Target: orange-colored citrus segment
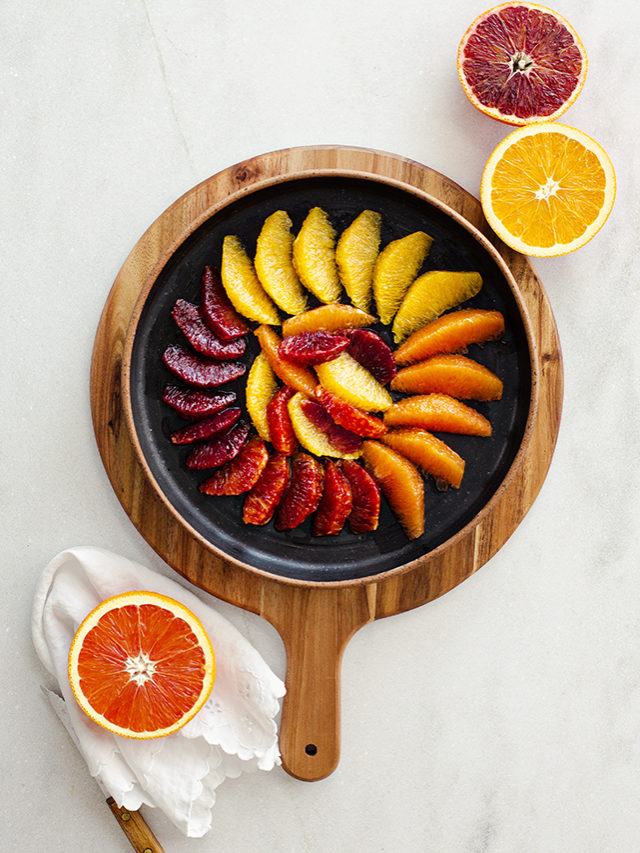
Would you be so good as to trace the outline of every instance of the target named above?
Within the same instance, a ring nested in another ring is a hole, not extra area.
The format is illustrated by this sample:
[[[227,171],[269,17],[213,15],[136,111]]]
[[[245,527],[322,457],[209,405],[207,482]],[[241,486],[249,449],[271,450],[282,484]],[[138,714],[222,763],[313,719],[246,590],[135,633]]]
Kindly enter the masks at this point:
[[[475,296],[482,288],[482,276],[477,272],[441,271],[434,270],[425,273],[415,280],[407,292],[394,319],[392,330],[395,342],[399,343],[425,324],[438,317],[446,311]]]
[[[483,365],[465,356],[458,354],[441,354],[401,369],[391,383],[391,388],[398,391],[417,394],[443,393],[459,399],[468,399],[482,401],[492,401],[502,399],[503,383],[495,374]]]
[[[525,125],[533,122],[550,121],[558,117],[575,101],[583,86],[587,70],[587,56],[579,37],[567,20],[549,8],[528,2],[509,2],[488,10],[475,19],[463,37],[458,50],[457,65],[460,81],[472,104],[488,116],[510,124]]]
[[[481,201],[485,217],[496,234],[510,247],[524,254],[547,257],[569,253],[585,245],[601,229],[613,206],[616,189],[615,173],[610,158],[599,144],[581,131],[566,125],[549,123],[524,127],[511,133],[496,147],[485,166],[481,183]]]
[[[405,294],[417,275],[426,257],[434,239],[423,231],[417,231],[389,243],[379,254],[376,260],[373,273],[373,292],[379,317],[382,323],[387,324],[391,323]]]
[[[346,453],[337,448],[329,439],[326,433],[317,428],[305,414],[302,405],[307,398],[304,394],[296,393],[288,402],[289,415],[297,440],[304,449],[318,457],[326,456],[345,459],[357,459],[361,454],[361,449],[350,453]]]
[[[364,311],[369,311],[372,293],[373,271],[379,248],[381,236],[381,214],[371,210],[363,210],[340,236],[336,249],[336,261],[344,288],[353,305]]]
[[[295,315],[307,309],[307,298],[293,266],[292,251],[294,237],[291,232],[292,222],[286,211],[277,210],[266,218],[257,239],[254,263],[257,276],[265,291],[284,312]]]
[[[293,263],[298,276],[305,287],[323,303],[330,303],[339,299],[342,289],[335,257],[335,246],[336,232],[326,212],[321,207],[314,207],[308,213],[293,243]]]
[[[281,357],[278,351],[282,339],[270,325],[262,325],[255,329],[254,333],[258,339],[263,352],[273,372],[288,386],[309,396],[314,396],[317,385],[317,380],[314,374],[310,369]]]
[[[376,322],[376,317],[354,306],[338,303],[330,303],[310,310],[285,320],[282,325],[282,332],[285,337],[303,333],[322,330],[330,332],[350,328],[363,328]]]
[[[256,322],[278,325],[281,321],[276,307],[264,290],[257,276],[252,262],[238,237],[234,235],[226,235],[223,241],[221,268],[221,279],[226,294],[236,310],[245,317]]]
[[[464,474],[465,460],[447,444],[431,433],[423,429],[417,428],[402,428],[392,430],[386,433],[380,440],[387,445],[403,455],[416,465],[425,473],[454,487],[459,488]]]
[[[497,338],[503,334],[505,326],[503,315],[499,311],[467,308],[449,312],[430,322],[412,334],[396,349],[394,356],[397,364],[407,364],[425,359],[438,354],[462,351],[471,344],[480,343]]]
[[[248,413],[255,428],[262,439],[270,442],[270,434],[266,412],[268,404],[278,388],[276,377],[264,352],[260,352],[255,358],[247,377],[246,388],[246,404]]]
[[[402,455],[390,447],[373,440],[366,440],[363,445],[363,458],[366,466],[374,478],[379,484],[393,512],[409,539],[415,539],[422,535],[425,527],[424,483],[415,465]]]
[[[378,411],[384,411],[392,405],[392,399],[386,388],[373,377],[371,373],[347,353],[343,352],[336,359],[317,365],[315,369],[321,384],[326,390],[339,397],[354,406],[367,412]]]
[[[179,602],[154,592],[134,591],[106,599],[86,617],[75,634],[69,653],[68,674],[72,690],[81,708],[92,720],[115,734],[140,739],[161,737],[176,731],[187,723],[202,707],[210,694],[215,678],[215,655],[206,631],[195,615]]]
[[[429,394],[409,397],[395,403],[384,413],[384,421],[387,427],[416,426],[431,431],[483,436],[491,436],[491,424],[481,413],[457,399],[445,394]]]

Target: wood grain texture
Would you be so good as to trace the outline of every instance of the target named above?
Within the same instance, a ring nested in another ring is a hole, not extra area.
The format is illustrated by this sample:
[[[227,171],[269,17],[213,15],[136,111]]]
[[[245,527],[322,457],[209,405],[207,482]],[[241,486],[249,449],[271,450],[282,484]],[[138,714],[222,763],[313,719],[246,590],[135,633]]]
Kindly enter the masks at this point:
[[[367,622],[417,607],[449,591],[489,560],[511,535],[532,504],[546,476],[558,433],[563,391],[562,360],[556,327],[546,294],[528,259],[507,248],[488,228],[477,200],[449,179],[421,164],[390,154],[358,148],[323,146],[287,149],[262,155],[226,169],[187,192],[156,220],[138,242],[121,269],[105,305],[96,336],[91,369],[91,401],[94,430],[105,468],[120,502],[141,534],[164,560],[192,583],[224,600],[258,614],[273,624],[283,639],[287,654],[286,695],[283,705],[280,740],[284,768],[295,777],[307,780],[321,779],[334,770],[339,758],[339,688],[341,655],[352,633]],[[217,210],[245,194],[288,179],[333,174],[380,180],[425,198],[476,233],[476,237],[511,272],[517,284],[515,295],[531,339],[532,391],[530,414],[522,445],[503,483],[473,521],[443,545],[408,565],[365,579],[331,582],[308,582],[277,577],[226,557],[181,520],[151,485],[143,462],[136,456],[127,424],[127,359],[123,360],[145,298],[158,272],[182,241]]]
[[[164,849],[139,812],[129,810],[119,806],[111,796],[106,802],[136,853],[164,853]]]

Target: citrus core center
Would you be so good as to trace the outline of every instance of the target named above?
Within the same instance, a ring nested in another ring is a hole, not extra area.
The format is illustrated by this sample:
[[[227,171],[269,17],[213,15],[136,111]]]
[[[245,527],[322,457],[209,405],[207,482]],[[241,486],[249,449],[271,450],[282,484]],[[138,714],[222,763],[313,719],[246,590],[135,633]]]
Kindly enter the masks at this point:
[[[136,657],[128,657],[125,665],[125,669],[129,675],[131,680],[134,680],[138,686],[143,686],[146,682],[152,678],[156,670],[156,666],[147,653],[141,651]]]
[[[560,183],[552,178],[548,178],[547,182],[539,187],[535,194],[536,199],[541,200],[546,200],[557,193]]]
[[[528,55],[521,51],[517,51],[511,58],[510,63],[511,74],[515,74],[517,72],[526,72],[533,66],[534,60]]]

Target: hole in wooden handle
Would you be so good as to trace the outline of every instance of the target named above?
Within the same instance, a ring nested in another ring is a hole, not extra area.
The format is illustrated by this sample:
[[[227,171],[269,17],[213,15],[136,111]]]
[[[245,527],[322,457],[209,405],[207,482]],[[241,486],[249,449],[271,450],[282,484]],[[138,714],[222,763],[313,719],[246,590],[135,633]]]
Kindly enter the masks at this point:
[[[310,756],[312,756],[316,755],[318,750],[316,745],[312,743],[310,743],[305,746],[305,753]]]

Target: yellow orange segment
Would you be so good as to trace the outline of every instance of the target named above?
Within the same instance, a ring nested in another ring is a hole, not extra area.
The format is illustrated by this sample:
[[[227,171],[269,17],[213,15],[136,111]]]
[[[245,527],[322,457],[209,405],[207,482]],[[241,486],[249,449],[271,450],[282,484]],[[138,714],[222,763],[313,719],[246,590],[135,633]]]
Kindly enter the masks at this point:
[[[395,342],[399,343],[425,324],[436,318],[448,310],[477,295],[482,286],[482,277],[478,272],[440,271],[428,271],[415,280],[406,294],[394,319],[392,330]]]
[[[282,325],[282,332],[285,337],[318,330],[333,331],[350,328],[361,328],[366,327],[376,322],[376,318],[371,314],[353,306],[339,303],[330,303],[307,311],[294,317],[287,318]]]
[[[314,207],[308,213],[293,243],[293,263],[298,276],[305,287],[323,303],[330,303],[339,299],[342,289],[335,257],[335,248],[336,232],[326,212],[321,207]]]
[[[415,465],[392,448],[377,441],[368,440],[363,443],[363,457],[366,467],[380,486],[393,512],[409,539],[415,539],[422,535],[425,527],[424,483]]]
[[[391,388],[398,391],[416,394],[443,393],[459,399],[468,399],[482,401],[492,401],[502,399],[503,383],[495,374],[483,365],[465,356],[458,354],[441,354],[403,368],[396,375],[391,383]]]
[[[481,184],[481,201],[484,213],[492,229],[511,248],[528,255],[547,257],[569,253],[583,246],[596,235],[608,217],[615,199],[616,181],[613,164],[601,145],[581,131],[562,124],[548,123],[523,127],[508,135],[493,151],[484,169]]]
[[[353,305],[364,311],[369,311],[372,296],[373,270],[378,254],[381,236],[381,214],[371,210],[363,210],[340,236],[336,249],[336,261],[344,288]]]
[[[255,358],[247,377],[246,388],[246,402],[247,410],[253,424],[261,438],[269,442],[271,438],[266,413],[267,405],[278,388],[276,377],[264,352],[260,352]]]
[[[407,364],[425,359],[437,354],[458,352],[465,349],[471,344],[480,343],[498,338],[504,333],[505,325],[503,316],[499,311],[467,308],[449,312],[430,322],[412,334],[395,350],[394,355],[397,364]]]
[[[68,662],[68,674],[71,687],[80,707],[92,720],[111,732],[128,738],[145,739],[166,736],[184,726],[202,707],[211,693],[216,671],[214,650],[204,628],[195,615],[179,602],[154,592],[134,591],[115,596],[104,601],[87,616],[78,628],[71,645]]]
[[[277,332],[269,325],[260,325],[254,332],[260,344],[262,350],[273,372],[288,386],[309,396],[314,396],[317,385],[317,380],[313,372],[307,368],[281,357],[278,352],[281,339]]]
[[[490,422],[478,411],[451,396],[443,394],[429,394],[409,397],[395,403],[384,413],[384,422],[389,427],[413,426],[420,427],[429,431],[444,432],[490,437],[492,431]]]
[[[316,373],[323,388],[359,409],[367,412],[387,410],[392,404],[392,399],[386,388],[372,376],[370,372],[344,351],[337,358],[316,366]]]
[[[245,317],[256,322],[276,325],[280,324],[280,318],[276,307],[261,285],[256,274],[254,266],[238,237],[234,235],[226,235],[223,241],[221,268],[221,280],[226,293],[236,310]]]
[[[289,416],[297,439],[301,446],[311,453],[318,457],[326,456],[344,459],[355,459],[361,457],[361,450],[350,453],[346,453],[338,449],[329,439],[327,435],[316,427],[306,416],[302,408],[302,404],[307,397],[298,392],[289,400],[288,405]]]
[[[391,430],[381,437],[380,441],[397,451],[416,465],[425,473],[458,489],[463,477],[465,466],[465,460],[445,442],[426,430],[418,428],[403,428]]]
[[[373,272],[373,292],[379,317],[383,324],[391,323],[405,294],[417,275],[433,243],[433,238],[422,231],[417,231],[389,243],[379,254],[376,260]]]
[[[292,256],[294,236],[291,232],[292,222],[286,211],[277,210],[265,219],[257,240],[254,261],[255,269],[259,280],[268,295],[286,313],[295,315],[307,309],[306,295],[293,266]]]

